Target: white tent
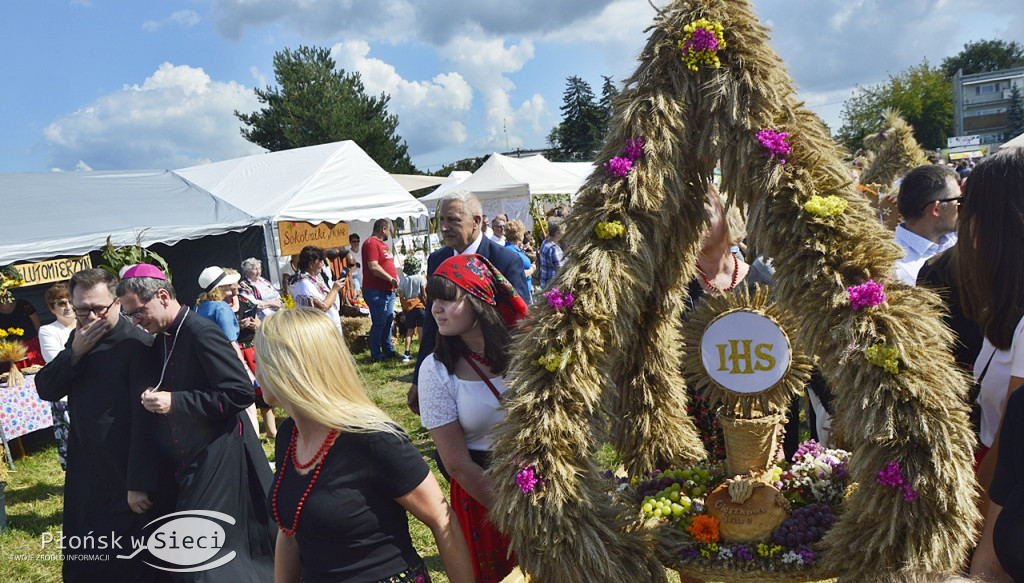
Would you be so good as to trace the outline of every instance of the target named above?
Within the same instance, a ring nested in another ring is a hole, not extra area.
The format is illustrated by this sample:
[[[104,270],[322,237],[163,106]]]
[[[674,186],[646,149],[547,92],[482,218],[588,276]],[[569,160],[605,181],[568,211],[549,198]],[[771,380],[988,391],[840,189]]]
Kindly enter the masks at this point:
[[[414,198],[356,144],[352,140],[333,143],[255,155],[181,169],[177,173],[221,198],[258,218],[270,221],[303,221],[316,224],[322,222],[334,223],[425,215],[426,207]]]
[[[472,172],[466,171],[452,171],[449,175],[448,180],[440,185],[435,190],[419,199],[423,204],[436,203],[447,192],[458,189],[458,186],[472,175]]]
[[[574,195],[585,181],[580,176],[559,168],[540,156],[525,158],[512,158],[494,152],[483,165],[471,176],[456,187],[460,190],[465,190],[473,193],[480,199],[484,213],[492,217],[505,212],[510,219],[519,219],[532,229],[532,219],[530,215],[531,195],[556,194]]]
[[[1003,144],[999,147],[1000,150],[1009,148],[1018,147],[1024,147],[1024,134],[1021,134],[1007,142]]]
[[[162,243],[172,245],[182,240],[242,230],[258,222],[255,218],[168,170],[151,171],[103,171],[0,174],[0,198],[6,211],[0,246],[0,264],[43,260],[59,255],[80,255],[104,247],[108,235],[115,246],[135,244],[141,233],[143,245]]]
[[[449,178],[435,176],[423,175],[395,174],[392,172],[391,177],[403,187],[406,191],[410,192],[431,187],[440,185],[449,181]]]

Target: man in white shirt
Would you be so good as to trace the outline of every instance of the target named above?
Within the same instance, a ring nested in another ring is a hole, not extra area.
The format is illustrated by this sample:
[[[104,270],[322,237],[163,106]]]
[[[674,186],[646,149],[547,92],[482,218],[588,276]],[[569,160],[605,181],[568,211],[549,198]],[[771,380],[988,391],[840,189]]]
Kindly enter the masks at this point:
[[[905,252],[905,256],[896,262],[896,278],[903,283],[914,287],[920,269],[929,258],[955,245],[957,240],[956,232],[959,204],[962,197],[957,174],[949,166],[928,164],[912,169],[901,182],[897,205],[904,222],[897,227],[895,237]]]

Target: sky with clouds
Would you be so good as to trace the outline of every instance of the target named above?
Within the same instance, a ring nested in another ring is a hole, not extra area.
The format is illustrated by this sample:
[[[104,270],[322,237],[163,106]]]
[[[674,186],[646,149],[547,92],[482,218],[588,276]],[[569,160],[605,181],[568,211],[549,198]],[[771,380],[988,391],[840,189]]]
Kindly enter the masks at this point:
[[[273,54],[281,49],[309,45],[329,47],[340,68],[359,72],[369,93],[387,92],[415,165],[426,172],[462,158],[511,149],[543,148],[548,131],[559,122],[565,79],[576,74],[599,91],[605,74],[620,82],[631,74],[655,11],[647,0],[188,0],[43,0],[0,4],[0,48],[6,56],[0,72],[7,83],[0,106],[0,172],[175,168],[258,153],[261,149],[241,138],[234,111],[252,112],[260,107],[252,89],[274,83]],[[759,0],[754,10],[773,31],[772,45],[785,61],[803,100],[835,130],[841,125],[840,108],[856,85],[874,84],[926,58],[934,64],[958,52],[967,41],[997,38],[1024,43],[1024,1],[1015,0]]]

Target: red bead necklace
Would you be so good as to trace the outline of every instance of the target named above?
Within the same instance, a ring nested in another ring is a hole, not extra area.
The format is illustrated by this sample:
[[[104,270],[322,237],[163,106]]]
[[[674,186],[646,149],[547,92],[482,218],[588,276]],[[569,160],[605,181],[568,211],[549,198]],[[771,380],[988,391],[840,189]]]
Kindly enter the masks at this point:
[[[481,355],[467,348],[464,354],[469,358],[489,368],[491,367],[491,362]]]
[[[294,535],[304,503],[317,480],[320,471],[327,452],[339,432],[335,429],[330,430],[324,441],[316,453],[309,462],[303,465],[299,463],[295,455],[297,437],[298,431],[297,427],[293,427],[292,437],[285,458],[282,463],[279,478],[275,484],[272,499],[272,507],[275,520],[285,535],[290,536]],[[279,514],[277,498],[280,485],[284,478],[290,458],[297,469],[305,469],[317,463],[311,479],[297,506],[292,526],[289,530],[284,527]]]
[[[738,284],[739,270],[739,260],[735,253],[730,253],[734,261],[734,271],[730,285],[723,289],[718,288],[704,273],[700,268],[698,263],[697,270],[699,275],[708,288],[712,290],[716,290],[723,292],[732,290]]]

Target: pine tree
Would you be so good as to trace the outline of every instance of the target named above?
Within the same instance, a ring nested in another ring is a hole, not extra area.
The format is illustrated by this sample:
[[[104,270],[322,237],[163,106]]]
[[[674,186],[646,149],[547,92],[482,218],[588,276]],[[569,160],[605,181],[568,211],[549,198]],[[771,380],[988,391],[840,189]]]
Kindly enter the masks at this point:
[[[578,76],[567,77],[567,85],[563,97],[563,104],[560,109],[563,114],[563,121],[551,131],[548,137],[549,144],[558,151],[557,159],[568,160],[592,160],[603,138],[605,127],[603,110],[595,101],[595,96],[590,85]]]
[[[1011,90],[1010,102],[1007,113],[1008,131],[1007,141],[1024,133],[1024,98],[1018,85],[1014,84]]]
[[[603,83],[599,105],[602,111],[602,136],[606,135],[613,113],[613,103],[619,92],[611,77],[602,75]]]

